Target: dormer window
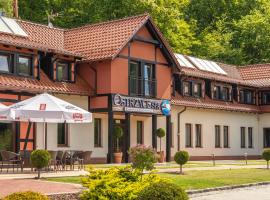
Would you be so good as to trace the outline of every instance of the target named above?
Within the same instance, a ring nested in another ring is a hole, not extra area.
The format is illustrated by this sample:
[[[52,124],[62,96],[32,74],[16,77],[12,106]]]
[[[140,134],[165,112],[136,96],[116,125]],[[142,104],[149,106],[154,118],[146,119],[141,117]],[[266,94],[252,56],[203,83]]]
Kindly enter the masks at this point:
[[[181,93],[185,96],[200,97],[202,97],[202,84],[200,82],[194,81],[184,81],[182,82],[183,86],[183,93]]]
[[[213,90],[213,99],[227,101],[231,101],[231,95],[232,87],[230,86],[218,85],[214,85]]]
[[[32,58],[28,56],[20,56],[18,57],[17,68],[17,72],[19,75],[30,76],[32,75]]]
[[[247,89],[243,89],[239,91],[239,102],[245,104],[255,104],[255,92],[251,90]]]
[[[58,62],[57,65],[57,70],[56,77],[57,75],[56,79],[59,81],[70,81],[71,79],[71,73],[70,64],[66,62]]]
[[[260,94],[262,94],[262,97],[261,104],[265,105],[269,105],[270,103],[270,91],[264,91]]]

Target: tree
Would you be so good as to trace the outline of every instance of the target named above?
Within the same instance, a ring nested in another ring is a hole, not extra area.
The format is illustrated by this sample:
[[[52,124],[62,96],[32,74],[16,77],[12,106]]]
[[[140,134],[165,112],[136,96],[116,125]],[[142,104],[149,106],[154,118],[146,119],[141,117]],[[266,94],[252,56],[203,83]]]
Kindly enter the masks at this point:
[[[270,149],[266,149],[266,151],[265,149],[262,155],[263,159],[265,159],[267,162],[267,169],[269,169],[270,153]]]
[[[120,152],[119,145],[119,140],[123,135],[123,129],[119,126],[115,126],[113,132],[113,134],[116,140],[116,152]]]
[[[39,149],[41,150],[34,150],[31,154],[30,160],[31,158],[31,164],[36,168],[38,172],[38,177],[36,178],[40,179],[40,177],[41,169],[48,166],[50,159],[51,159],[50,156],[49,152],[47,150],[43,150]]]
[[[178,153],[177,151],[174,157],[175,162],[180,165],[180,174],[183,174],[182,166],[187,163],[189,159],[189,155],[188,152],[184,151],[179,151]]]
[[[156,130],[156,134],[157,136],[160,140],[160,153],[162,148],[162,147],[161,143],[162,139],[165,135],[166,133],[164,129],[162,128],[160,128]]]
[[[7,16],[11,17],[12,15],[12,6],[13,0],[0,0],[0,11],[5,12]]]

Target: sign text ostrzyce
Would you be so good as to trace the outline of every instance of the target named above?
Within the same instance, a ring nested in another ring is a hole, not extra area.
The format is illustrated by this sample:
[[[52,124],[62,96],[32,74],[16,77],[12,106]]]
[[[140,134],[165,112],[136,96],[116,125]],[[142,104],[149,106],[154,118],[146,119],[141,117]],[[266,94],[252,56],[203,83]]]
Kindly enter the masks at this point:
[[[153,99],[149,99],[132,97],[124,96],[118,94],[114,94],[116,95],[113,95],[113,110],[116,111],[136,112],[147,113],[162,114],[161,112],[161,108],[162,100]]]

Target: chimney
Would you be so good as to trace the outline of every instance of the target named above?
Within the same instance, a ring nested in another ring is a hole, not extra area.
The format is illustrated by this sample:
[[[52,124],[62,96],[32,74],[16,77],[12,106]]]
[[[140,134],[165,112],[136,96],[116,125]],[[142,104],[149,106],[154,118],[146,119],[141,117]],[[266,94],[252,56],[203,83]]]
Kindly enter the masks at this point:
[[[14,18],[18,18],[19,17],[18,14],[18,0],[13,0],[13,16]]]

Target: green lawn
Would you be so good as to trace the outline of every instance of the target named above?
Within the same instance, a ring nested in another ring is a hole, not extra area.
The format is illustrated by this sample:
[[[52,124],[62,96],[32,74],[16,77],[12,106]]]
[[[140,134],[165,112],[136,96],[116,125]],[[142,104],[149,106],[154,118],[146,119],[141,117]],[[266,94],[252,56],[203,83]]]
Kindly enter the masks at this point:
[[[216,187],[232,185],[237,185],[242,184],[259,182],[266,181],[270,181],[270,170],[262,169],[235,169],[231,170],[221,170],[193,171],[189,171],[185,172],[185,175],[172,174],[164,173],[159,174],[160,176],[171,180],[185,189],[189,190],[190,189],[199,189]],[[51,181],[63,182],[76,183],[80,183],[81,177],[63,177],[59,178],[51,178],[45,179]]]
[[[242,184],[259,182],[266,181],[270,181],[270,170],[262,169],[235,169],[231,170],[221,170],[193,171],[189,171],[185,173],[185,175],[180,176],[180,175],[164,173],[159,175],[169,179],[181,186],[185,189],[200,189],[216,187],[232,185],[237,185]]]

